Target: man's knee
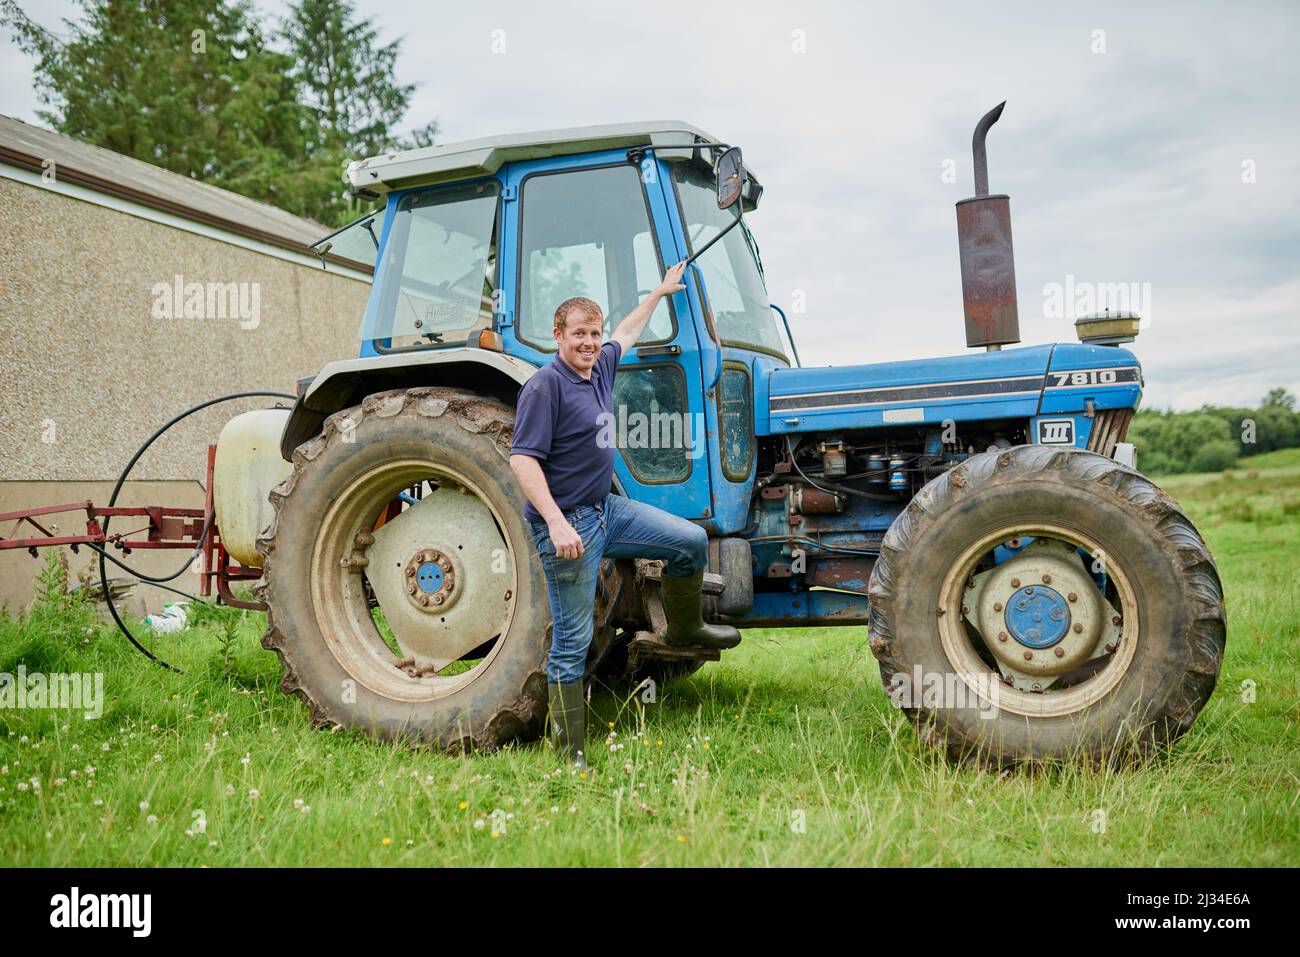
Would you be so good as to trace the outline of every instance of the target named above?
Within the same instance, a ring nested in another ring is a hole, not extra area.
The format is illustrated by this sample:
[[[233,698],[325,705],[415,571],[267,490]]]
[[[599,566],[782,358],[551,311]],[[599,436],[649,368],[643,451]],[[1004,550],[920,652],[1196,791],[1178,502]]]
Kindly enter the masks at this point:
[[[682,575],[691,574],[707,567],[708,561],[708,546],[709,540],[707,532],[699,526],[682,520],[682,548],[687,552],[690,567],[680,569],[677,574]]]

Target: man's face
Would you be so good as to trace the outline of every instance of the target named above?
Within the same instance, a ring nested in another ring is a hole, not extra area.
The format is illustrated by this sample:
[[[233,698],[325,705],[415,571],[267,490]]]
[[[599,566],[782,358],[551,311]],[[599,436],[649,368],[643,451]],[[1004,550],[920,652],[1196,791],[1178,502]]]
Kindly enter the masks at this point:
[[[587,373],[593,367],[598,356],[603,334],[603,321],[582,313],[567,316],[564,328],[553,330],[559,349],[559,355],[571,368],[581,373]]]

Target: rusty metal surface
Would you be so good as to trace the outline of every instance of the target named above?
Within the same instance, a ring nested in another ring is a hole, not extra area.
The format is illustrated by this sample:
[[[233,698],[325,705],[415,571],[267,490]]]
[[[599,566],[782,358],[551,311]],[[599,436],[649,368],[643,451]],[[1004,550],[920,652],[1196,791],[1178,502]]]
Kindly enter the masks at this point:
[[[1009,344],[1020,341],[1013,247],[1008,196],[999,195],[970,198],[956,204],[966,338],[969,347]]]
[[[989,195],[986,146],[985,142],[988,131],[999,118],[1005,105],[1004,101],[983,116],[975,128],[972,144],[976,196],[956,203],[966,337],[968,347],[1000,346],[1020,341],[1009,198],[1005,195]]]
[[[810,563],[809,571],[805,579],[810,586],[818,586],[842,589],[866,594],[871,575],[875,564],[875,558],[841,558],[823,559]]]

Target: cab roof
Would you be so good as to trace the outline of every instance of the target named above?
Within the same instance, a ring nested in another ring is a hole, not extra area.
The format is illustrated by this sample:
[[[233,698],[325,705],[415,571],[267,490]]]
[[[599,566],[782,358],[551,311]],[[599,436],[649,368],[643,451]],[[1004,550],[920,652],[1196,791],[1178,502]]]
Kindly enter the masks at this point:
[[[695,151],[690,149],[667,150],[663,147],[699,142],[716,143],[715,138],[697,127],[676,119],[634,123],[599,125],[502,135],[384,154],[353,162],[347,167],[346,178],[355,193],[377,197],[396,189],[455,181],[493,174],[505,163],[613,149],[629,149],[635,147],[654,147],[659,158],[671,161],[690,160]]]

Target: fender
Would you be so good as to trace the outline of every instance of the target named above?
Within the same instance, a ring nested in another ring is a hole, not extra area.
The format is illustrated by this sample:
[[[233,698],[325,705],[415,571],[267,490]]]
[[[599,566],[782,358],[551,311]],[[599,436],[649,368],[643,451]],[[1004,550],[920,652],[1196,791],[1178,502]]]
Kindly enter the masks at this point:
[[[444,349],[406,352],[336,361],[325,365],[317,376],[299,382],[299,395],[286,422],[280,445],[280,455],[288,462],[299,445],[317,435],[328,415],[357,404],[367,395],[388,390],[434,385],[458,386],[499,399],[513,406],[520,388],[538,367],[514,356],[476,347],[455,347]]]

